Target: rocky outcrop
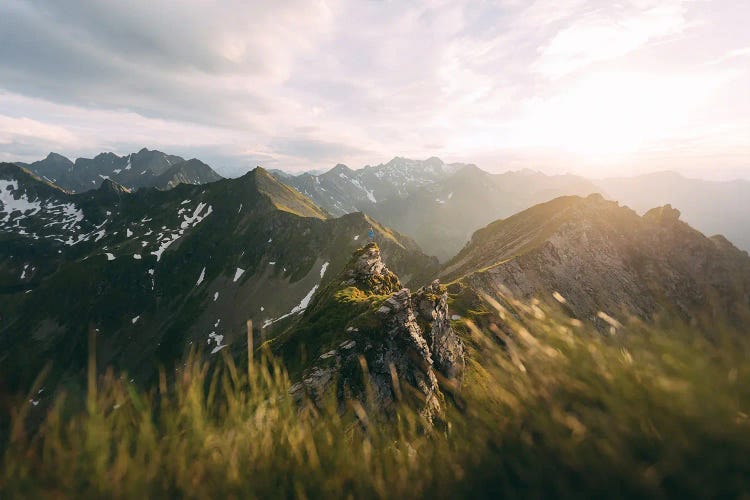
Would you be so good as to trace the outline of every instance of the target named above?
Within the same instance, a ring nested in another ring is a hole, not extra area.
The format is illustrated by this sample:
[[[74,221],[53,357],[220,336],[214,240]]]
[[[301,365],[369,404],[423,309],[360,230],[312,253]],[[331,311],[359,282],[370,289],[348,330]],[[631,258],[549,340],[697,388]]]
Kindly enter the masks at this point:
[[[650,210],[643,216],[644,220],[655,222],[655,223],[665,225],[674,225],[679,221],[681,214],[679,210],[672,207],[671,203],[663,206],[654,208]]]
[[[386,268],[376,244],[371,243],[355,252],[336,289],[325,290],[315,299],[317,311],[300,319],[308,326],[318,316],[331,316],[328,310],[340,310],[342,303],[350,304],[335,328],[341,330],[340,336],[320,329],[316,334],[333,336],[323,348],[314,363],[303,372],[300,382],[292,386],[292,393],[299,398],[305,395],[319,403],[329,389],[335,386],[337,399],[341,402],[351,399],[366,401],[370,406],[387,411],[401,400],[418,405],[427,422],[431,422],[440,414],[443,398],[438,380],[456,381],[461,375],[464,364],[464,346],[451,326],[445,287],[436,281],[412,294],[409,289],[400,287],[398,277]],[[356,305],[351,297],[360,297]],[[326,328],[331,329],[330,322],[326,322]],[[458,384],[451,384],[452,391]]]
[[[434,280],[431,284],[421,288],[410,298],[419,317],[425,324],[425,330],[427,342],[432,353],[435,366],[447,379],[455,379],[462,373],[464,366],[464,347],[451,325],[447,301],[448,295],[446,288],[440,284],[438,280]]]
[[[370,243],[363,248],[355,252],[344,274],[344,284],[350,286],[355,286],[363,291],[379,295],[391,293],[402,288],[397,276],[387,268],[382,260],[379,247],[374,243]]]
[[[398,385],[415,389],[424,400],[423,414],[430,420],[440,409],[440,391],[435,373],[432,355],[424,333],[420,328],[414,314],[409,290],[405,288],[390,296],[376,312],[383,328],[383,336],[379,345],[373,343],[374,355],[370,362],[370,375],[374,390],[374,396],[381,406],[388,405],[393,396],[399,397],[400,388],[395,387],[394,373],[398,379]]]

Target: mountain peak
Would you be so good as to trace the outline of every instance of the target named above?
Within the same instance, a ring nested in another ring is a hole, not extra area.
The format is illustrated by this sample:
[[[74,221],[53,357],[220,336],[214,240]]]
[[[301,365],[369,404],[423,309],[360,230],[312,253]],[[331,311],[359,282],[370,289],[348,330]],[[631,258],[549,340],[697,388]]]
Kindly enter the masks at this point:
[[[106,193],[127,194],[131,193],[131,190],[114,181],[110,179],[105,179],[102,183],[98,190],[100,192]]]
[[[223,178],[209,166],[198,159],[192,159],[172,164],[170,167],[156,178],[154,185],[158,188],[163,189],[170,189],[180,184],[190,184],[194,185],[211,183],[222,179]]]
[[[586,197],[566,196],[533,207],[503,220],[497,221],[476,232],[469,243],[443,270],[442,277],[449,279],[460,279],[490,294],[505,290],[519,299],[539,295],[551,297],[554,291],[561,294],[578,319],[596,319],[599,311],[650,320],[666,304],[687,320],[698,319],[704,311],[705,297],[714,297],[722,306],[714,310],[732,311],[728,304],[747,303],[746,287],[749,279],[750,260],[731,246],[718,244],[679,220],[680,211],[668,205],[654,208],[641,217],[631,209],[595,194]],[[731,285],[712,288],[719,282]]]
[[[461,165],[455,173],[457,175],[488,176],[492,174],[490,174],[476,165],[474,164],[465,164]]]
[[[258,165],[259,166],[257,166],[251,170],[245,175],[252,175],[253,177],[261,175],[268,177],[273,177],[269,171],[263,167]]]
[[[58,153],[52,152],[51,152],[46,156],[45,161],[61,162],[68,163],[72,163],[71,160],[64,156]]]
[[[94,159],[101,158],[121,158],[118,156],[110,151],[104,151],[95,156],[94,155]]]
[[[344,174],[349,175],[354,173],[354,170],[353,170],[346,165],[340,163],[336,165],[328,172],[335,174],[339,174],[343,173]]]
[[[249,190],[253,190],[265,197],[275,209],[284,211],[295,214],[302,217],[310,217],[322,219],[328,218],[328,215],[309,199],[297,191],[278,181],[272,174],[262,167],[258,166],[241,177],[240,176],[241,184]]]
[[[395,156],[391,160],[387,162],[384,166],[389,167],[402,166],[400,165],[409,166],[413,166],[418,164],[418,160],[413,160],[405,157]]]
[[[613,203],[612,201],[605,199],[601,193],[595,192],[597,193],[592,193],[588,195],[583,199],[585,204],[588,206],[594,206],[598,205],[603,204]]]
[[[347,285],[354,286],[364,291],[380,295],[384,294],[393,293],[402,288],[398,277],[387,268],[381,258],[380,249],[376,243],[370,242],[364,247],[355,251],[343,275]]]
[[[270,172],[264,168],[260,166],[255,167],[236,179],[243,181],[243,184],[249,184],[256,185],[259,179],[266,179],[270,178],[276,180]]]

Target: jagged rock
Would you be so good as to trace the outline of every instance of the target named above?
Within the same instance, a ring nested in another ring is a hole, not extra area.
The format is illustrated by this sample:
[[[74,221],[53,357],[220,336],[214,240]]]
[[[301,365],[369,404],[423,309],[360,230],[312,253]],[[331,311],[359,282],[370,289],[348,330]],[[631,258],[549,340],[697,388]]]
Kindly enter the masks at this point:
[[[380,351],[370,369],[377,396],[386,403],[391,396],[392,386],[391,366],[393,366],[401,381],[416,389],[424,396],[425,402],[423,413],[430,419],[440,410],[438,382],[434,372],[432,355],[428,344],[414,314],[409,290],[405,288],[392,295],[378,311],[386,336],[381,346],[376,346]]]
[[[293,386],[293,394],[298,398],[304,393],[319,402],[327,388],[337,381],[336,394],[340,401],[352,398],[359,399],[369,395],[368,403],[387,411],[400,397],[417,403],[423,416],[430,423],[440,414],[442,396],[438,380],[438,370],[446,379],[456,379],[464,367],[464,351],[462,343],[451,327],[445,288],[436,281],[412,294],[407,288],[401,288],[398,277],[386,268],[376,244],[371,243],[355,252],[340,280],[314,298],[315,307],[299,320],[299,328],[309,330],[304,335],[327,335],[331,328],[339,328],[342,333],[326,345],[322,346],[314,364],[302,373],[301,382]],[[316,317],[329,318],[328,310],[341,311],[342,303],[354,296],[370,306],[357,316],[357,305],[346,304],[344,311],[351,311],[351,317],[344,314],[339,324],[333,326],[327,320],[323,331],[311,329],[310,323]],[[365,366],[367,370],[364,384],[362,371]],[[389,295],[384,301],[380,296]]]
[[[651,220],[661,224],[675,224],[679,219],[682,213],[677,209],[673,208],[670,203],[661,207],[657,207],[650,210],[644,215],[644,220]]]
[[[313,396],[317,398],[322,396],[325,389],[332,380],[335,371],[331,368],[323,368],[316,366],[307,374],[303,382],[306,388],[311,392]]]
[[[455,379],[462,373],[464,366],[464,349],[462,343],[453,329],[450,322],[450,316],[447,303],[448,296],[446,288],[440,285],[439,280],[434,280],[431,284],[421,288],[413,295],[412,300],[421,319],[427,323],[426,329],[426,337],[432,354],[435,367],[449,379]]]
[[[398,277],[386,267],[381,258],[379,247],[373,241],[354,253],[351,262],[344,274],[344,283],[351,286],[356,286],[364,291],[376,294],[383,294],[392,293],[401,288]]]

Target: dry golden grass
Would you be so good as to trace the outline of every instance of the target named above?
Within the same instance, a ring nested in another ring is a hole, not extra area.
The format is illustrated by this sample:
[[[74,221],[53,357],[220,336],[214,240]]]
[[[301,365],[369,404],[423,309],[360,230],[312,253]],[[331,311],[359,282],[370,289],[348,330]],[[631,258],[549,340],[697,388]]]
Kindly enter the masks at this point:
[[[461,391],[461,405],[450,405],[443,423],[427,431],[416,413],[404,407],[396,415],[382,416],[365,402],[351,402],[343,412],[334,404],[300,408],[287,396],[290,383],[279,361],[263,356],[250,366],[237,368],[228,356],[212,364],[192,355],[172,380],[163,375],[157,387],[144,393],[111,372],[97,379],[85,409],[61,393],[36,432],[26,430],[28,405],[16,411],[0,471],[0,498],[172,497],[211,498],[282,497],[542,497],[736,497],[750,492],[750,366],[747,362],[750,342],[737,332],[717,331],[711,341],[681,326],[628,324],[603,334],[536,303],[509,302],[511,311],[497,304],[494,315],[505,319],[476,326],[469,320],[460,321],[471,357]]]

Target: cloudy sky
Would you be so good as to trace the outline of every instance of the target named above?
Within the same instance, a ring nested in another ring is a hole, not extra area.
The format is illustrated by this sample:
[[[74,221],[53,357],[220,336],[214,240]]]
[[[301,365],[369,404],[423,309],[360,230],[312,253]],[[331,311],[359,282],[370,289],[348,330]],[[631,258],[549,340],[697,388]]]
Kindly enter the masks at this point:
[[[69,0],[1,0],[0,5],[0,160],[35,160],[54,150],[73,158],[110,150],[124,155],[144,146],[205,160],[226,176],[238,174],[256,165],[291,170],[325,168],[341,162],[356,168],[401,156],[472,162],[491,171],[525,168],[599,176],[624,175],[668,169],[708,178],[750,177],[750,0],[551,0],[349,1]]]

